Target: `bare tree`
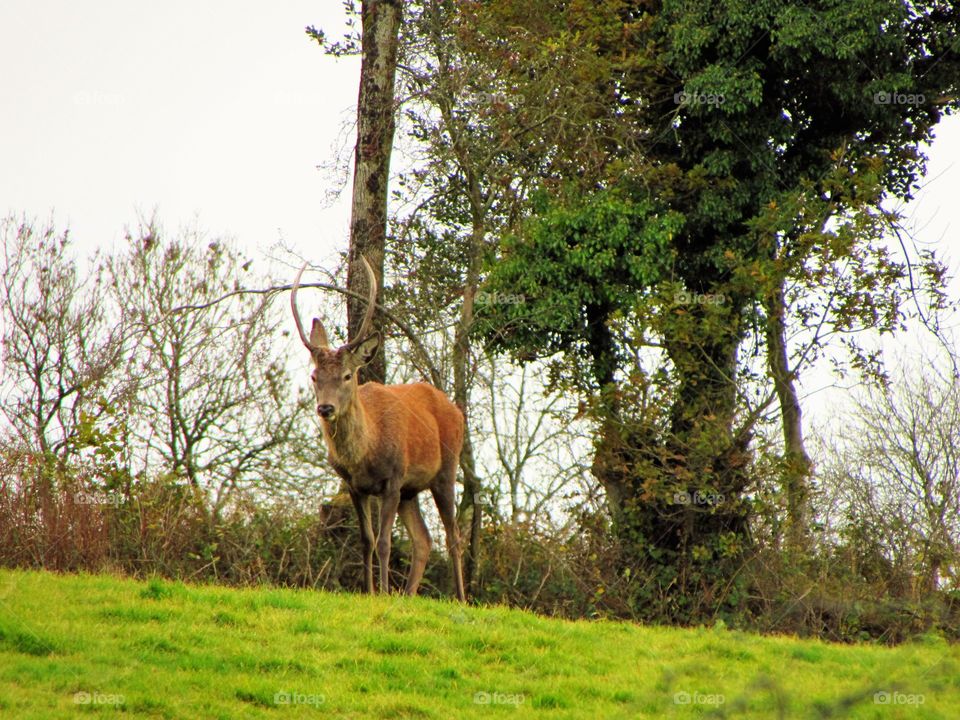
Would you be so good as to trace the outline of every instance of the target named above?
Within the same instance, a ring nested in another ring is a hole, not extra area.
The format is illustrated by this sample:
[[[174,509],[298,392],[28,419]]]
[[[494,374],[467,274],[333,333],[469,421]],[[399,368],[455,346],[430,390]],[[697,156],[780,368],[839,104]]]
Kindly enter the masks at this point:
[[[924,363],[924,367],[904,373],[898,381],[885,388],[871,389],[863,398],[852,422],[842,436],[846,448],[840,458],[841,466],[828,473],[841,488],[842,503],[853,517],[867,520],[874,527],[882,529],[894,565],[907,564],[912,573],[922,578],[922,590],[934,590],[946,584],[956,587],[960,546],[960,378],[940,371],[935,363]]]
[[[235,491],[281,479],[289,444],[302,431],[297,420],[297,403],[289,402],[292,392],[279,347],[277,322],[254,295],[232,294],[251,267],[223,242],[206,240],[200,232],[192,231],[175,240],[166,240],[152,224],[130,239],[129,253],[111,262],[112,289],[131,335],[138,342],[128,356],[126,371],[137,383],[136,409],[131,409],[132,429],[146,468],[171,473],[208,494],[213,515],[217,515]]]
[[[572,499],[578,493],[590,499],[593,484],[589,466],[577,458],[589,456],[588,428],[578,435],[578,423],[570,419],[575,411],[564,396],[558,393],[545,394],[537,374],[543,370],[533,364],[517,368],[491,358],[488,372],[483,378],[489,406],[484,408],[490,419],[490,432],[482,439],[480,456],[486,477],[500,480],[500,487],[489,487],[495,502],[499,493],[506,491],[511,522],[518,522],[523,515],[547,523],[566,516],[560,503],[562,496]],[[577,448],[578,441],[586,446]]]
[[[51,225],[38,228],[34,223],[9,217],[0,222],[3,250],[3,266],[0,286],[3,302],[3,396],[0,407],[16,439],[29,450],[63,458],[75,449],[71,443],[83,422],[91,423],[106,412],[123,391],[115,373],[122,346],[122,335],[107,305],[99,271],[83,279],[71,254],[68,231],[59,232]]]
[[[373,265],[382,288],[384,255],[387,227],[387,197],[395,129],[395,81],[398,62],[399,39],[403,21],[405,3],[400,0],[360,0],[345,0],[343,4],[348,19],[346,35],[340,40],[331,41],[324,30],[308,25],[306,34],[318,43],[325,53],[338,57],[346,55],[362,55],[356,121],[357,131],[354,158],[347,288],[353,293],[347,296],[348,336],[351,340],[356,337],[366,310],[363,301],[370,289],[359,258],[364,257]],[[387,365],[384,350],[361,373],[361,379],[385,382]],[[379,312],[373,325],[382,333]]]

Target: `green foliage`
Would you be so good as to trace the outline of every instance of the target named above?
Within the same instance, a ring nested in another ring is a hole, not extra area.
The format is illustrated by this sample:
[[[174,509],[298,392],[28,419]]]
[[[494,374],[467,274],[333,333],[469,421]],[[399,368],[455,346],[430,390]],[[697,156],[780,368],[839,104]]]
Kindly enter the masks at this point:
[[[507,235],[488,265],[488,293],[511,293],[525,301],[483,309],[481,332],[489,342],[523,360],[563,353],[557,361],[598,422],[593,472],[605,489],[620,538],[635,550],[633,559],[655,578],[638,603],[660,602],[670,616],[687,622],[709,607],[741,602],[746,594],[725,584],[750,546],[751,438],[768,405],[765,380],[738,357],[745,342],[767,350],[778,317],[809,331],[787,371],[791,380],[823,352],[831,338],[842,335],[854,368],[880,376],[879,360],[850,337],[857,330],[894,331],[904,318],[906,260],[892,258],[886,243],[898,219],[881,208],[886,197],[908,198],[924,170],[923,146],[941,117],[957,108],[959,10],[939,1],[905,4],[897,0],[835,2],[673,0],[659,4],[622,2],[524,4],[504,0],[475,7],[478,57],[485,57],[514,97],[527,99],[529,91],[571,99],[535,129],[524,128],[532,147],[542,150],[539,192],[526,209],[533,217]],[[926,255],[923,272],[933,307],[942,306],[943,267]],[[723,502],[677,507],[672,494],[723,498]],[[562,75],[536,64],[546,56]],[[638,350],[652,344],[663,352],[644,356]],[[616,196],[610,187],[644,189]]]
[[[479,304],[476,332],[491,338],[493,348],[512,350],[526,359],[550,356],[560,351],[584,352],[584,343],[590,336],[591,309],[601,309],[605,317],[633,314],[646,291],[648,295],[654,285],[668,275],[672,260],[671,240],[682,226],[682,218],[646,199],[634,200],[617,190],[602,190],[570,201],[553,199],[543,193],[535,202],[536,213],[517,234],[503,238],[497,257],[491,261],[485,289],[487,301]]]

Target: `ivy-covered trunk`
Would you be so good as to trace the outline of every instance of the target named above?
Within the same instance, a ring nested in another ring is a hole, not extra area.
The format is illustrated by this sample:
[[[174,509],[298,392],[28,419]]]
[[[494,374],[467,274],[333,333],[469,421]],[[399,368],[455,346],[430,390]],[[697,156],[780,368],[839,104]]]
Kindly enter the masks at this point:
[[[669,430],[658,435],[623,399],[625,394],[616,390],[608,391],[619,402],[606,404],[592,470],[605,490],[624,559],[623,570],[640,579],[633,599],[635,608],[647,618],[676,622],[696,622],[734,608],[738,601],[735,579],[749,543],[750,504],[743,498],[748,486],[749,437],[735,435],[737,348],[740,341],[736,307],[723,309],[728,332],[715,334],[716,309],[693,305],[678,307],[677,311],[694,317],[684,319],[690,334],[681,333],[667,337],[664,344],[674,372],[677,389],[670,411]]]

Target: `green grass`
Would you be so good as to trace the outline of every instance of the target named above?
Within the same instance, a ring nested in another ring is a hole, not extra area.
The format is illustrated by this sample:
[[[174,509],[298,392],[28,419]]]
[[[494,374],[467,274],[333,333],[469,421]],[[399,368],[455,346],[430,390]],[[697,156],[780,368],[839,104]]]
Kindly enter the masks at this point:
[[[833,645],[784,637],[762,637],[719,629],[684,630],[608,622],[567,622],[500,608],[476,608],[417,598],[364,596],[275,589],[230,589],[156,581],[146,583],[109,576],[61,576],[38,572],[0,571],[0,718],[110,717],[195,718],[554,718],[953,718],[960,717],[960,648],[929,636],[896,648]]]

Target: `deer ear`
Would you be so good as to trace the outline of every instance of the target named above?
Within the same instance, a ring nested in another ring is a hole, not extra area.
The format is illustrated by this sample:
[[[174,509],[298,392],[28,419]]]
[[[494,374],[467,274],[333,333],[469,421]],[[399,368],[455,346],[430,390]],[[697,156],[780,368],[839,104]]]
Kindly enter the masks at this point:
[[[369,363],[375,356],[381,341],[380,333],[374,333],[360,344],[352,351],[351,356],[356,367],[360,367]]]
[[[313,318],[310,336],[310,343],[316,347],[323,348],[327,348],[329,344],[326,332],[321,322],[318,318]]]

